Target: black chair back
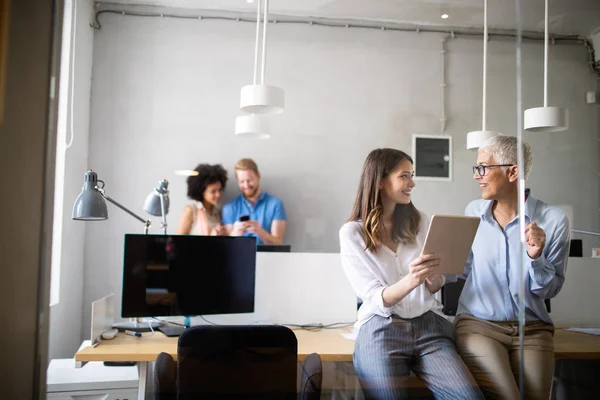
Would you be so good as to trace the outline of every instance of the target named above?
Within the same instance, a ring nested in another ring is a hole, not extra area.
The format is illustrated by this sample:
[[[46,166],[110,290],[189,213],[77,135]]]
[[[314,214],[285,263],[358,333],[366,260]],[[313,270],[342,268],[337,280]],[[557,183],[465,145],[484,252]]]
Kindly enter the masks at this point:
[[[178,376],[177,389],[179,399],[205,398],[268,399],[295,399],[297,395],[296,373],[297,369],[297,338],[289,328],[282,326],[241,326],[223,325],[221,326],[196,326],[185,330],[179,338],[178,347]]]
[[[449,282],[445,284],[442,288],[442,292],[441,294],[442,298],[443,310],[444,315],[455,316],[458,308],[459,300],[461,294],[466,280],[459,279],[455,282]]]
[[[442,288],[441,292],[443,308],[442,312],[446,315],[451,316],[456,316],[457,311],[460,297],[465,284],[465,280],[459,279],[455,282],[450,282],[445,284]],[[551,311],[551,299],[544,299],[544,303],[547,311],[549,314]]]

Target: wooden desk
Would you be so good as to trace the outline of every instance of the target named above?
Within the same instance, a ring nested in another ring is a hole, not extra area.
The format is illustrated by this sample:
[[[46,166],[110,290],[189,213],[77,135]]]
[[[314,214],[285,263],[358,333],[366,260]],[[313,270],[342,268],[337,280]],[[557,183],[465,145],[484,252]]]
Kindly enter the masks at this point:
[[[83,348],[75,354],[75,361],[79,362],[102,361],[125,361],[148,362],[155,361],[159,353],[163,352],[170,353],[176,360],[177,354],[177,337],[167,337],[159,331],[153,335],[145,333],[143,337],[139,338],[120,333],[113,340],[103,341],[94,348],[90,347]],[[354,348],[354,341],[342,337],[340,333],[351,333],[350,328],[343,329],[314,331],[298,330],[293,330],[298,340],[298,361],[303,361],[309,353],[318,353],[323,361],[331,361],[335,362],[346,361],[351,361]]]
[[[75,360],[79,362],[98,361],[130,361],[147,362],[154,361],[160,352],[167,352],[176,358],[178,337],[168,337],[157,331],[153,336],[146,336],[139,338],[119,333],[116,338],[110,341],[104,341],[94,348],[87,347],[75,353]],[[293,330],[298,340],[298,355],[299,361],[303,361],[309,353],[318,353],[323,361],[342,362],[351,361],[354,348],[354,341],[345,338],[339,333],[350,333],[350,328],[317,331]],[[556,359],[600,359],[600,336],[585,334],[557,329],[555,333],[555,353]]]
[[[145,400],[147,378],[149,362],[153,362],[162,351],[170,354],[177,360],[177,337],[168,337],[158,331],[153,334],[145,334],[140,338],[120,333],[113,339],[100,342],[95,348],[90,346],[80,349],[75,355],[75,362],[80,363],[99,361],[133,361],[138,362],[139,373],[138,400]],[[352,356],[354,349],[354,340],[346,339],[339,333],[351,333],[351,328],[316,331],[294,330],[298,341],[298,360],[303,361],[310,353],[318,353],[324,362],[331,362],[352,361]]]
[[[139,338],[119,333],[116,338],[110,341],[104,341],[94,348],[87,347],[75,353],[75,360],[79,362],[98,361],[132,361],[147,362],[154,361],[160,352],[167,352],[176,358],[177,352],[177,337],[167,337],[158,332],[151,336],[146,336]],[[354,341],[342,337],[340,333],[350,333],[350,328],[317,331],[293,330],[298,340],[298,355],[299,361],[303,361],[309,353],[318,353],[323,361],[341,362],[351,361],[354,348]],[[555,333],[555,353],[556,359],[600,359],[600,336],[591,335],[557,329]]]
[[[569,331],[562,329],[556,329],[554,338],[555,348],[555,357],[557,360],[566,359],[600,359],[600,336]]]
[[[113,340],[101,342],[96,348],[84,347],[75,354],[75,362],[108,361],[135,361],[139,363],[140,381],[138,392],[138,400],[144,400],[149,362],[155,361],[159,353],[163,352],[170,353],[176,360],[177,354],[177,337],[167,337],[159,331],[152,335],[146,334],[141,338],[134,337],[120,333]],[[319,354],[323,362],[352,362],[352,356],[354,349],[354,341],[343,337],[340,333],[351,333],[351,328],[317,331],[293,330],[298,340],[298,360],[303,361],[308,354],[315,353]],[[555,356],[557,360],[572,359],[600,359],[600,336],[585,334],[557,329],[555,333]]]

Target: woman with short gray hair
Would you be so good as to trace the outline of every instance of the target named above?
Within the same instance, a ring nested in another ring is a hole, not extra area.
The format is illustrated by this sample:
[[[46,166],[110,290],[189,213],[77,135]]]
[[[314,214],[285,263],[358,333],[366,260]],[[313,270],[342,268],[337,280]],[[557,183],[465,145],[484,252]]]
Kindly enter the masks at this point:
[[[523,142],[524,171],[520,171],[517,162],[518,147],[516,137],[498,136],[487,140],[480,148],[473,174],[480,187],[482,199],[471,202],[466,208],[465,215],[481,217],[481,221],[462,278],[466,280],[460,299],[455,322],[458,350],[487,398],[512,400],[519,397],[519,335],[518,312],[519,286],[523,253],[519,252],[521,234],[518,210],[518,182],[521,172],[527,178],[531,169],[532,159],[530,146]],[[549,399],[554,364],[553,325],[543,300],[555,297],[560,291],[564,282],[570,242],[569,220],[563,211],[534,198],[527,190],[524,214],[526,229],[526,242],[522,250],[526,252],[525,296],[524,355],[524,397],[528,399]]]

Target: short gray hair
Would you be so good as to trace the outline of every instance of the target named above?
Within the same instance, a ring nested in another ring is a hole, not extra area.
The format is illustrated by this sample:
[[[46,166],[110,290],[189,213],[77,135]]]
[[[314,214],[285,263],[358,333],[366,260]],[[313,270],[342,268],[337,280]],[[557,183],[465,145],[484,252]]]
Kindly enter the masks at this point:
[[[488,139],[479,147],[479,151],[482,151],[490,155],[500,164],[512,164],[517,165],[518,145],[516,136],[495,136]],[[527,179],[531,170],[533,159],[530,145],[522,141],[524,165],[524,177]]]

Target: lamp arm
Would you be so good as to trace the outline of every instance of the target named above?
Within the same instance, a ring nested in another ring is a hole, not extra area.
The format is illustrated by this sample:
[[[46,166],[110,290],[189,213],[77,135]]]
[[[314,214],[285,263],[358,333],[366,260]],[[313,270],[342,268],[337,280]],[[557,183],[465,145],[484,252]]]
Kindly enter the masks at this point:
[[[151,224],[151,220],[145,220],[127,208],[105,194],[103,190],[98,190],[98,188],[95,189],[107,200],[116,206],[141,222],[145,224],[145,233],[148,233],[148,230]]]
[[[578,233],[591,235],[594,236],[600,236],[600,232],[596,232],[581,230],[571,229],[571,233],[572,232]]]

